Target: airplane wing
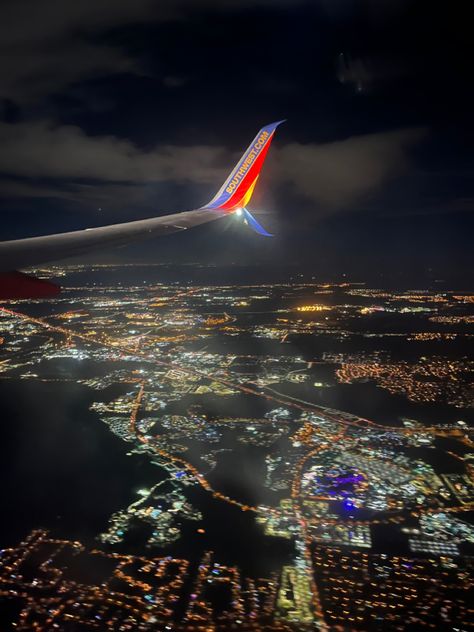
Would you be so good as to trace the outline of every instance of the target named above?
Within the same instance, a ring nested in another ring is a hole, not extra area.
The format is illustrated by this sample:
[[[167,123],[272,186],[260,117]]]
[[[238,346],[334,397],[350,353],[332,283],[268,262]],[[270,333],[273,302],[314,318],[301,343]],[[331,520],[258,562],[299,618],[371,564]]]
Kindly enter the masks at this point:
[[[0,243],[0,270],[10,270],[73,257],[108,246],[118,246],[149,237],[178,232],[223,217],[222,212],[209,209],[198,209],[159,217],[51,235],[9,241]]]
[[[139,240],[155,236],[179,232],[220,218],[230,213],[237,213],[243,216],[245,223],[262,235],[270,236],[258,223],[245,207],[250,200],[276,128],[283,121],[279,121],[261,129],[214,198],[206,205],[198,209],[152,218],[64,233],[0,242],[0,299],[13,298],[26,298],[38,296],[49,296],[59,292],[59,287],[53,284],[16,271],[17,269],[78,256],[104,247],[124,245]]]

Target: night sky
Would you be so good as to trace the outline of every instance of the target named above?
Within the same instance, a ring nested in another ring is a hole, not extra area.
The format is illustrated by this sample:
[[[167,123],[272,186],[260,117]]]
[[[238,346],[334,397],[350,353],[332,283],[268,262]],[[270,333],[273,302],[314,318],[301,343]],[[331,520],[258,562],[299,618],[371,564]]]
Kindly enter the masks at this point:
[[[278,129],[250,208],[276,238],[266,239],[253,234],[232,218],[176,236],[159,238],[143,247],[109,252],[109,261],[145,258],[149,261],[270,264],[301,263],[317,275],[422,274],[436,278],[466,278],[471,273],[474,197],[472,65],[470,46],[472,22],[467,15],[467,2],[436,3],[395,0],[85,0],[3,0],[0,6],[0,240],[42,234],[142,218],[200,207],[210,199],[261,126],[284,117],[288,121]]]

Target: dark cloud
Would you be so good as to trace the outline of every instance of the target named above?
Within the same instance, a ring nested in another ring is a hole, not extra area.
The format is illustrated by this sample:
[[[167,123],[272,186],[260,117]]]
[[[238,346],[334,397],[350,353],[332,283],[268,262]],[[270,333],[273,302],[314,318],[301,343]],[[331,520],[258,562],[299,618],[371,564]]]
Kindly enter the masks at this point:
[[[361,13],[368,18],[377,22],[384,22],[391,19],[402,11],[407,5],[410,0],[320,0],[320,3],[325,12],[334,19],[345,20],[353,18],[356,15]]]
[[[84,179],[97,181],[86,189],[73,185],[76,199],[97,200],[119,195],[121,191],[110,187],[110,183],[132,183],[136,185],[154,182],[191,182],[218,186],[238,157],[222,146],[158,146],[145,152],[131,142],[113,137],[88,137],[80,128],[72,126],[58,126],[46,121],[9,125],[0,123],[0,171],[13,176],[27,178],[46,178],[72,183]],[[290,184],[296,193],[316,203],[320,213],[350,207],[364,196],[373,192],[387,180],[398,175],[409,162],[408,149],[422,138],[424,130],[415,129],[353,137],[332,143],[306,144],[292,143],[275,149],[275,157],[277,182]],[[8,187],[0,185],[0,193],[22,196],[22,185],[10,181]],[[39,186],[37,194],[45,198],[47,190],[54,198],[54,189]],[[57,196],[63,198],[71,197],[71,188],[67,191],[59,186]],[[30,183],[26,184],[24,195],[32,197],[36,187]]]
[[[403,59],[394,57],[390,58],[379,57],[365,58],[354,58],[347,54],[340,53],[337,60],[337,77],[342,84],[347,84],[352,85],[357,92],[362,93],[366,92],[383,82],[391,81],[398,78],[415,74],[418,70],[416,61],[409,64]]]
[[[68,3],[67,7],[56,0],[47,0],[43,2],[6,0],[0,6],[0,96],[23,102],[29,102],[54,94],[70,84],[83,80],[115,73],[138,72],[139,68],[132,57],[118,48],[105,45],[92,39],[98,32],[145,19],[152,9],[154,3],[149,0],[135,0],[131,2],[117,2],[105,0]]]
[[[6,51],[0,45],[0,95],[22,103],[28,103],[55,94],[68,85],[82,80],[123,72],[138,72],[138,67],[135,62],[120,51],[106,46],[95,45],[80,41],[66,43],[59,41],[48,45],[40,50],[33,47],[25,53],[24,49],[10,49]]]
[[[199,146],[188,147],[164,145],[150,151],[142,151],[130,141],[111,136],[88,136],[77,126],[60,126],[48,121],[36,121],[12,125],[0,123],[0,171],[7,174],[33,178],[91,179],[121,182],[144,182],[170,180],[181,181],[211,182],[223,174],[222,167],[219,163],[223,150],[217,147]]]
[[[83,80],[123,73],[142,74],[146,71],[135,55],[117,45],[105,44],[100,41],[102,35],[110,33],[114,29],[184,19],[186,15],[199,11],[214,10],[225,11],[247,6],[276,6],[285,4],[290,0],[254,0],[248,2],[241,0],[206,0],[199,2],[192,0],[174,0],[170,2],[162,0],[86,0],[65,3],[60,0],[21,0],[4,0],[0,6],[0,97],[12,99],[24,103],[29,103],[59,92],[67,86]],[[183,78],[164,77],[165,84],[174,87],[182,82]]]
[[[305,144],[293,143],[278,150],[278,160],[281,176],[293,185],[296,192],[314,202],[320,214],[331,210],[351,207],[363,197],[374,192],[389,179],[393,179],[410,164],[409,149],[426,135],[426,130],[418,129],[406,129],[393,132],[356,136],[336,142],[320,144]]]

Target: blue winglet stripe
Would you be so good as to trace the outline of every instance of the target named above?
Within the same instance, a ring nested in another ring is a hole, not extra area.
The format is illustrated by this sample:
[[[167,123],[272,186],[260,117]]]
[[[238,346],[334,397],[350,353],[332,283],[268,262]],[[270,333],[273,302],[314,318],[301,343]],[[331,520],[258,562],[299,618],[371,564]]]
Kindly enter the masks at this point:
[[[263,236],[272,237],[273,235],[267,232],[257,221],[251,214],[247,209],[243,209],[244,216],[248,224],[254,231]]]

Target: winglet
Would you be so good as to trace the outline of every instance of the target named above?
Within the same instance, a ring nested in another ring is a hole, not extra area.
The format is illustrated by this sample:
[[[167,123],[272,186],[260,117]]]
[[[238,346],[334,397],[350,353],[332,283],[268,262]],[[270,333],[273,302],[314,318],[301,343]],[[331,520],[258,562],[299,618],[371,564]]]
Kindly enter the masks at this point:
[[[267,153],[276,129],[284,120],[268,124],[260,130],[235,167],[216,195],[205,207],[231,212],[239,208],[244,208],[249,202],[252,195]]]
[[[273,235],[267,231],[259,223],[247,209],[243,208],[243,212],[245,221],[254,231],[263,236],[268,237],[272,237]]]

